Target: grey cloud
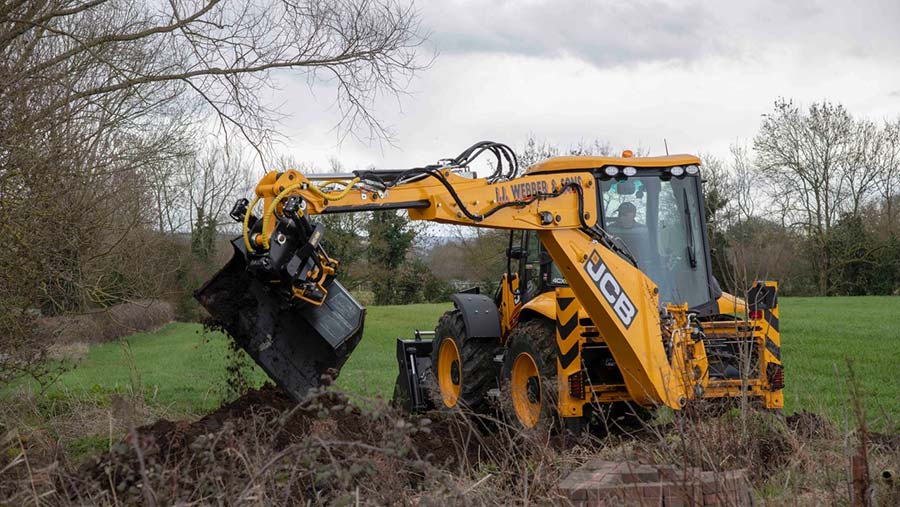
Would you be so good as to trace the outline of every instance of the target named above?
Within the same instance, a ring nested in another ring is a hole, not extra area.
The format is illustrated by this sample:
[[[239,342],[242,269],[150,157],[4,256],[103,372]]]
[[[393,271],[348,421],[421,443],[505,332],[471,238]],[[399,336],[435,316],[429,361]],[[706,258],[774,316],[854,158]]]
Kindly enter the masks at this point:
[[[691,59],[706,51],[708,45],[703,40],[704,27],[698,22],[700,10],[694,6],[653,4],[645,2],[618,2],[600,3],[587,0],[568,0],[559,2],[466,2],[450,5],[446,2],[429,3],[423,10],[426,25],[432,28],[431,43],[441,53],[465,53],[492,52],[552,57],[571,55],[601,66],[607,66],[632,61],[679,59]]]
[[[574,56],[599,67],[606,67],[628,63],[667,61],[690,62],[706,56],[747,57],[797,47],[812,48],[804,51],[841,53],[856,57],[866,57],[886,53],[900,53],[900,3],[895,0],[870,0],[865,2],[767,1],[760,2],[616,1],[566,0],[548,1],[430,0],[420,5],[425,25],[432,30],[430,42],[440,53],[500,53],[544,57]]]

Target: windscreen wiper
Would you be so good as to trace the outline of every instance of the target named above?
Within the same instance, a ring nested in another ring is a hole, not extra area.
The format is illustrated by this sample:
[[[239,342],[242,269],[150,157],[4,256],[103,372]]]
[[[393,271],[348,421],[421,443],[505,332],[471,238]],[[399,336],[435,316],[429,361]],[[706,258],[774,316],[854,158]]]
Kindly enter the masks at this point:
[[[695,247],[692,222],[689,202],[686,188],[683,188],[684,209],[686,228],[688,239],[687,250],[691,268],[696,268],[697,266],[696,252]]]

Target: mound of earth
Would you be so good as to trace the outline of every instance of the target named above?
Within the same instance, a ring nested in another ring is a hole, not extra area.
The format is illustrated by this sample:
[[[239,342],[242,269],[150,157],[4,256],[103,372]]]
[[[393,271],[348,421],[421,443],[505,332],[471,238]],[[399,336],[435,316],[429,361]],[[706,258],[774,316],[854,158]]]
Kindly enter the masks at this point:
[[[646,436],[620,448],[609,448],[607,443],[586,440],[574,455],[562,438],[534,446],[525,441],[529,438],[496,428],[490,431],[461,414],[438,412],[413,417],[386,406],[357,406],[343,394],[325,389],[315,389],[307,400],[298,403],[278,387],[269,385],[255,389],[193,422],[161,420],[138,429],[106,453],[83,465],[71,483],[79,485],[78,500],[112,498],[125,505],[146,503],[145,491],[153,491],[159,504],[261,495],[269,502],[291,504],[354,504],[362,491],[370,504],[397,504],[397,491],[447,504],[462,474],[472,482],[497,473],[495,487],[516,476],[525,462],[533,466],[555,463],[546,473],[557,474],[543,483],[550,499],[565,467],[556,466],[563,460],[576,464],[580,459],[600,451],[633,458],[688,460],[702,467],[749,467],[752,477],[763,481],[767,473],[760,472],[789,462],[795,453],[788,430],[802,438],[823,438],[835,431],[828,421],[815,414],[803,412],[786,418],[787,425],[767,414],[751,413],[747,427],[753,430],[742,440],[734,438],[740,420],[732,416],[704,417],[691,425],[691,437],[703,440],[696,456],[687,452],[696,448],[679,444],[684,437],[675,426],[658,427],[657,441]],[[710,464],[705,459],[709,454],[731,458]],[[59,490],[69,491],[64,483]]]
[[[279,485],[285,476],[305,488],[297,497],[308,498],[310,489],[321,497],[323,491],[345,491],[351,485],[388,474],[390,478],[381,488],[387,493],[393,488],[415,488],[438,470],[456,469],[462,463],[477,463],[502,445],[492,436],[485,437],[467,418],[447,413],[435,413],[427,417],[409,418],[388,407],[360,408],[342,394],[322,389],[313,391],[306,401],[298,403],[278,387],[267,385],[253,390],[193,422],[161,420],[138,428],[110,451],[83,464],[77,474],[80,484],[89,484],[97,494],[139,498],[144,484],[165,485],[174,493],[172,498],[197,497],[195,489],[208,482],[213,491],[223,480],[235,484],[257,479],[247,468],[263,467],[267,480]],[[271,461],[277,465],[261,465]]]
[[[821,415],[803,410],[790,415],[785,418],[788,427],[800,437],[804,439],[826,439],[833,438],[836,434],[836,430],[830,421],[825,417]]]
[[[191,443],[200,436],[218,432],[228,423],[242,426],[241,422],[258,417],[273,419],[297,403],[283,390],[268,383],[258,389],[252,389],[236,400],[224,404],[214,411],[194,422],[180,421],[172,421],[161,419],[151,424],[137,428],[136,432],[144,440],[150,439],[161,454],[179,453],[189,449]]]
[[[409,423],[404,416],[391,410],[365,412],[339,392],[320,390],[303,403],[298,403],[279,387],[267,384],[258,389],[252,389],[234,401],[225,404],[195,422],[174,422],[163,419],[137,429],[143,444],[151,443],[163,455],[169,458],[178,458],[180,453],[190,452],[191,445],[199,438],[215,434],[227,428],[239,434],[257,430],[260,424],[268,424],[272,434],[271,445],[275,451],[309,437],[311,433],[330,439],[371,444],[379,440],[382,426],[386,423],[390,425],[401,425]],[[442,413],[431,413],[429,417],[417,419],[418,426],[409,435],[417,453],[431,462],[442,465],[452,465],[458,457],[453,445],[448,445],[442,436],[476,431],[465,419]],[[473,442],[473,451],[477,452],[479,438],[470,438]]]

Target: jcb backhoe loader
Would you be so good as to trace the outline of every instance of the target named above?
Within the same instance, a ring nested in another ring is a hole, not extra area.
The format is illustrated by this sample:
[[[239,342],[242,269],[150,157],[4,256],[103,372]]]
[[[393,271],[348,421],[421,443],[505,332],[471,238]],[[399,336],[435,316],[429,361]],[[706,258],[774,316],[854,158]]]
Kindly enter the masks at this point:
[[[557,420],[576,430],[594,413],[624,402],[643,407],[667,406],[679,411],[695,399],[747,397],[760,406],[777,410],[784,404],[776,283],[757,281],[742,300],[721,292],[711,273],[699,158],[691,156],[634,157],[627,151],[620,157],[555,157],[534,165],[520,175],[516,155],[505,145],[485,141],[439,164],[403,170],[367,170],[344,174],[304,174],[295,170],[268,173],[258,182],[252,202],[240,200],[231,215],[243,224],[242,235],[233,241],[235,255],[228,265],[196,293],[203,305],[278,384],[299,399],[325,377],[335,375],[362,337],[365,310],[334,277],[337,260],[329,257],[321,242],[325,231],[314,215],[405,209],[411,219],[510,230],[507,270],[494,297],[470,291],[451,296],[456,308],[443,315],[435,330],[397,343],[399,371],[395,396],[413,410],[461,406],[477,412],[500,406],[523,428],[535,428]],[[497,157],[491,176],[477,179],[468,169],[481,154]]]

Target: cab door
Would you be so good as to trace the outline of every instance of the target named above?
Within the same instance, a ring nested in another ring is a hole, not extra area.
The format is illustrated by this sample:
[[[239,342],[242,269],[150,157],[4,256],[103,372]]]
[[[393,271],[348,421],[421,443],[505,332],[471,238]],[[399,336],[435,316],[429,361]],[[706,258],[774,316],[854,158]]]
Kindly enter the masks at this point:
[[[536,231],[511,231],[510,244],[507,254],[508,258],[508,276],[519,281],[515,293],[517,305],[525,304],[540,294],[551,290],[556,286],[567,285],[558,269],[556,269],[548,252],[543,248]]]

